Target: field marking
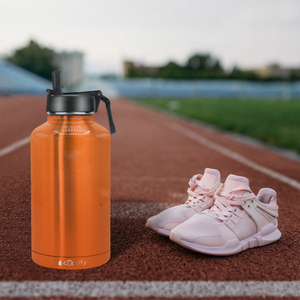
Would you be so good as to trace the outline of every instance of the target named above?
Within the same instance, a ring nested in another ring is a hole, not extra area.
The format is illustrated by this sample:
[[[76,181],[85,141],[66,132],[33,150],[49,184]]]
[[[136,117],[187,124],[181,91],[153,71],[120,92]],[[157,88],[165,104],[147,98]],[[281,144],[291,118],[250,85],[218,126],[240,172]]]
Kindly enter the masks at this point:
[[[164,203],[142,202],[132,202],[122,201],[118,202],[112,201],[111,204],[111,219],[146,219],[161,212],[162,211],[172,206],[177,205],[174,203]]]
[[[196,141],[200,144],[211,149],[216,151],[253,169],[258,171],[289,185],[298,190],[300,190],[300,183],[296,180],[282,174],[266,167],[262,166],[247,158],[243,156],[238,153],[231,150],[216,143],[211,141],[197,133],[186,127],[176,123],[171,122],[169,123],[163,123],[164,125],[173,130],[178,132],[191,139]]]
[[[279,297],[288,296],[300,296],[300,281],[266,281],[262,282],[258,281],[222,281],[218,282],[208,281],[23,281],[21,282],[9,281],[0,282],[0,297],[43,297],[61,296],[76,297],[80,298],[85,297],[97,297],[101,296],[116,297],[178,297],[182,298],[195,297],[213,297],[236,296],[275,296]]]
[[[0,157],[1,157],[27,144],[30,142],[30,136],[29,136],[25,138],[16,142],[15,142],[8,146],[0,150]]]
[[[120,176],[114,176],[115,181],[116,180],[129,181],[148,181],[167,182],[172,182],[177,181],[189,183],[186,177],[157,177],[143,176],[136,178],[138,177]]]

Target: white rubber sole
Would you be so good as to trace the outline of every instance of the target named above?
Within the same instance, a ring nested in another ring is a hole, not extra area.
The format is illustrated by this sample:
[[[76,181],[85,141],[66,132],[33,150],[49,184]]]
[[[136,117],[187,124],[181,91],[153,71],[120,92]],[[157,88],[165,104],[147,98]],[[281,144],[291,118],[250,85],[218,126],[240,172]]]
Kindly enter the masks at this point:
[[[243,240],[234,239],[227,241],[225,245],[213,247],[205,246],[182,240],[178,233],[172,232],[170,234],[170,239],[180,245],[188,249],[205,254],[213,255],[218,256],[226,256],[235,254],[243,251],[247,249],[266,245],[274,242],[280,239],[281,235],[280,231],[272,224],[268,224],[262,228],[259,232]]]
[[[153,230],[161,235],[169,237],[170,235],[170,231],[160,228],[159,229],[151,219],[152,218],[148,219],[145,226],[148,228],[152,229]]]

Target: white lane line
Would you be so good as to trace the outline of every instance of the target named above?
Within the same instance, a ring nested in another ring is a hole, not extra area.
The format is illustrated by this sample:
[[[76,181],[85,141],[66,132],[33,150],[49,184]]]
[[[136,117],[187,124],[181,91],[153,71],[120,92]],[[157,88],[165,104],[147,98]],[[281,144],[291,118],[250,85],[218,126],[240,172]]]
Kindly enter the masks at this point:
[[[258,281],[225,281],[220,282],[206,281],[26,281],[20,282],[8,281],[0,282],[0,297],[28,297],[26,298],[39,297],[65,296],[72,297],[97,297],[101,296],[118,297],[178,297],[182,298],[193,297],[213,297],[236,296],[275,296],[279,297],[288,296],[300,296],[300,281],[266,281],[262,282]]]
[[[111,201],[111,219],[146,219],[161,212],[162,211],[170,207],[179,204],[177,203],[164,203],[142,202],[129,202],[123,201],[117,202]],[[183,203],[183,201],[180,202]]]
[[[114,176],[114,180],[127,181],[149,181],[166,182],[170,182],[179,181],[183,182],[188,183],[188,181],[186,177],[170,177],[172,176],[166,177],[152,177],[144,176],[140,177],[118,176]]]
[[[15,142],[8,146],[0,150],[0,157],[1,157],[25,145],[30,142],[30,136],[29,136],[25,138],[16,142]]]
[[[173,123],[164,123],[164,125],[196,141],[200,144],[211,149],[216,151],[237,161],[251,168],[267,175],[289,185],[298,190],[300,190],[300,184],[297,180],[293,179],[273,170],[260,165],[236,152],[233,151],[220,145],[205,138],[199,134],[184,126],[171,122]]]

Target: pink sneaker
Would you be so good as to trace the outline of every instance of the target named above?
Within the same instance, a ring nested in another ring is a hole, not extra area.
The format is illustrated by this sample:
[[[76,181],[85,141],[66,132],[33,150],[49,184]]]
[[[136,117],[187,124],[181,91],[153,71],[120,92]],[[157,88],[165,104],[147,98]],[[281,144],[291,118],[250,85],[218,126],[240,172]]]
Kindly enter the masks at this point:
[[[192,177],[189,182],[190,187],[188,190],[188,199],[184,204],[175,206],[167,209],[163,211],[157,215],[150,217],[147,221],[145,226],[155,231],[160,234],[165,236],[169,236],[171,230],[180,224],[184,222],[197,213],[203,211],[213,206],[214,200],[213,196],[215,192],[221,184],[220,179],[220,173],[218,170],[206,168],[203,176],[199,174]]]
[[[212,208],[201,213],[195,214],[187,221],[172,230],[170,236],[171,240],[189,249],[206,254],[223,256],[235,254],[250,248],[266,245],[276,241],[281,237],[281,233],[277,228],[278,207],[276,203],[276,193],[273,189],[267,188],[261,189],[256,197],[250,189],[248,179],[240,176],[229,175],[226,180],[224,186],[221,186],[215,195],[215,202]]]

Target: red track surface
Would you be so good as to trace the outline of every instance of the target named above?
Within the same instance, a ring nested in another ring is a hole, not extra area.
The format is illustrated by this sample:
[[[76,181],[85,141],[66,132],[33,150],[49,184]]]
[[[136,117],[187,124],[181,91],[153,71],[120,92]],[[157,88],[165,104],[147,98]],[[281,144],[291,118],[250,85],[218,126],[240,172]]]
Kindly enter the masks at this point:
[[[283,237],[276,243],[263,247],[251,249],[230,257],[212,257],[190,251],[149,230],[144,227],[146,218],[150,216],[146,211],[135,218],[112,218],[112,256],[110,261],[101,267],[80,271],[68,271],[47,269],[33,263],[30,257],[30,165],[28,144],[0,158],[1,199],[0,204],[0,247],[1,251],[0,270],[0,280],[4,281],[17,280],[138,280],[209,280],[216,281],[279,280],[283,281],[300,280],[300,191],[203,146],[162,124],[172,122],[182,124],[205,137],[217,143],[244,155],[257,163],[300,181],[300,163],[283,157],[263,149],[259,149],[231,139],[217,132],[212,132],[188,122],[169,116],[154,112],[124,100],[116,100],[111,103],[118,134],[112,137],[112,202],[132,202],[132,207],[137,206],[139,202],[162,203],[183,203],[190,176],[203,172],[206,167],[220,169],[223,181],[231,173],[248,177],[254,194],[262,187],[270,187],[276,190],[278,194],[279,214],[279,227]],[[31,131],[46,120],[45,98],[16,96],[0,98],[0,149],[30,135]],[[104,106],[100,107],[100,113],[95,114],[95,120],[108,128]]]

